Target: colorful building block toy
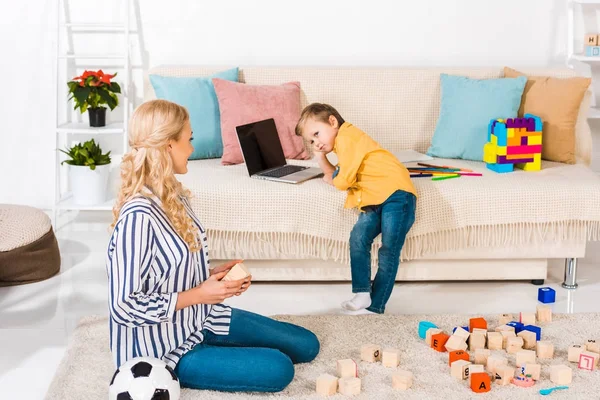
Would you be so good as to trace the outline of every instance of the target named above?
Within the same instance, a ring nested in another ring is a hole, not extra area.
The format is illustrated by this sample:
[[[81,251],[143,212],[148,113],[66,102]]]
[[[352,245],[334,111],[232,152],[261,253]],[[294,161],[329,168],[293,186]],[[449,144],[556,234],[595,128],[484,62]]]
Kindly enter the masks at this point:
[[[554,289],[547,287],[543,287],[538,289],[538,301],[544,303],[554,303],[555,301],[556,293]]]
[[[484,146],[484,161],[489,169],[499,173],[512,172],[515,165],[520,168],[526,171],[539,171],[541,167],[542,135],[542,122],[540,118],[531,114],[525,114],[524,118],[497,119],[490,121],[488,128],[488,142]]]

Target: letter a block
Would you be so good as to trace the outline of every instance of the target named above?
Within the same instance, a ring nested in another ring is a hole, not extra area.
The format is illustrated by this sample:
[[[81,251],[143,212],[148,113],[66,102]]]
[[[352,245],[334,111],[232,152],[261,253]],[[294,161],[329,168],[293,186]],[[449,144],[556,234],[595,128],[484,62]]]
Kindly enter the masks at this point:
[[[483,372],[476,372],[471,375],[471,387],[472,391],[478,393],[482,393],[490,391],[491,387],[491,381],[490,377],[487,373]]]

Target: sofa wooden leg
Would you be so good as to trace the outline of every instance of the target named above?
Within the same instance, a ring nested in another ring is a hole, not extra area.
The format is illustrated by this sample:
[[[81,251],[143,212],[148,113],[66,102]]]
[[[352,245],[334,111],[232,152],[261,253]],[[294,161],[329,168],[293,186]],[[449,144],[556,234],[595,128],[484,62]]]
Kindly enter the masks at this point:
[[[577,263],[577,258],[565,258],[564,282],[562,283],[562,287],[568,289],[575,289],[579,286],[576,281]]]
[[[534,285],[538,285],[536,286],[543,285],[545,281],[544,279],[543,279],[534,279],[530,281]]]

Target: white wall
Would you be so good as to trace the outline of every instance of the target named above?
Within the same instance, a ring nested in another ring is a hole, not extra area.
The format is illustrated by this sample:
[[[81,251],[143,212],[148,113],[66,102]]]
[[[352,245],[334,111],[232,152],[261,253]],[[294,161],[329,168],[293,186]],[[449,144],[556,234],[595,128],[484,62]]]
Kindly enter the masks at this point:
[[[432,66],[542,66],[564,64],[566,28],[566,0],[512,0],[494,1],[468,0],[425,0],[412,2],[393,0],[307,0],[295,2],[276,0],[252,1],[245,0],[209,1],[184,0],[168,2],[157,0],[140,0],[133,13],[141,40],[133,40],[134,62],[145,67],[163,64],[253,65],[365,65]],[[55,0],[31,0],[24,2],[2,0],[0,8],[1,73],[3,83],[0,125],[0,202],[11,202],[52,208],[54,155],[52,69],[52,27],[56,17]],[[116,8],[81,0],[71,0],[71,18],[74,22],[89,19],[92,14],[105,21],[118,20],[121,16]],[[88,50],[92,41],[74,38],[75,49]],[[135,71],[138,102],[141,97],[141,68]],[[115,43],[105,40],[94,44],[98,51],[104,46],[114,47]]]

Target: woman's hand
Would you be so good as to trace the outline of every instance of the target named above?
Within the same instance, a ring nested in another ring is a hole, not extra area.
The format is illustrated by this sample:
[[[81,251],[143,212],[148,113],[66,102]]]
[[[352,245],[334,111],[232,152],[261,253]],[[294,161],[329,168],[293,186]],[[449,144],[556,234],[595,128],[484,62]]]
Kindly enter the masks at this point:
[[[245,280],[227,281],[222,281],[222,278],[227,274],[228,270],[213,274],[208,279],[192,290],[196,290],[196,296],[197,304],[218,304],[242,291],[242,287]]]
[[[214,274],[223,272],[227,272],[237,264],[243,262],[243,260],[233,260],[220,265],[210,270],[210,276],[214,275]]]
[[[252,275],[249,275],[249,276],[244,279],[243,278],[243,283],[240,291],[236,293],[236,297],[240,295],[248,289],[251,285]]]

